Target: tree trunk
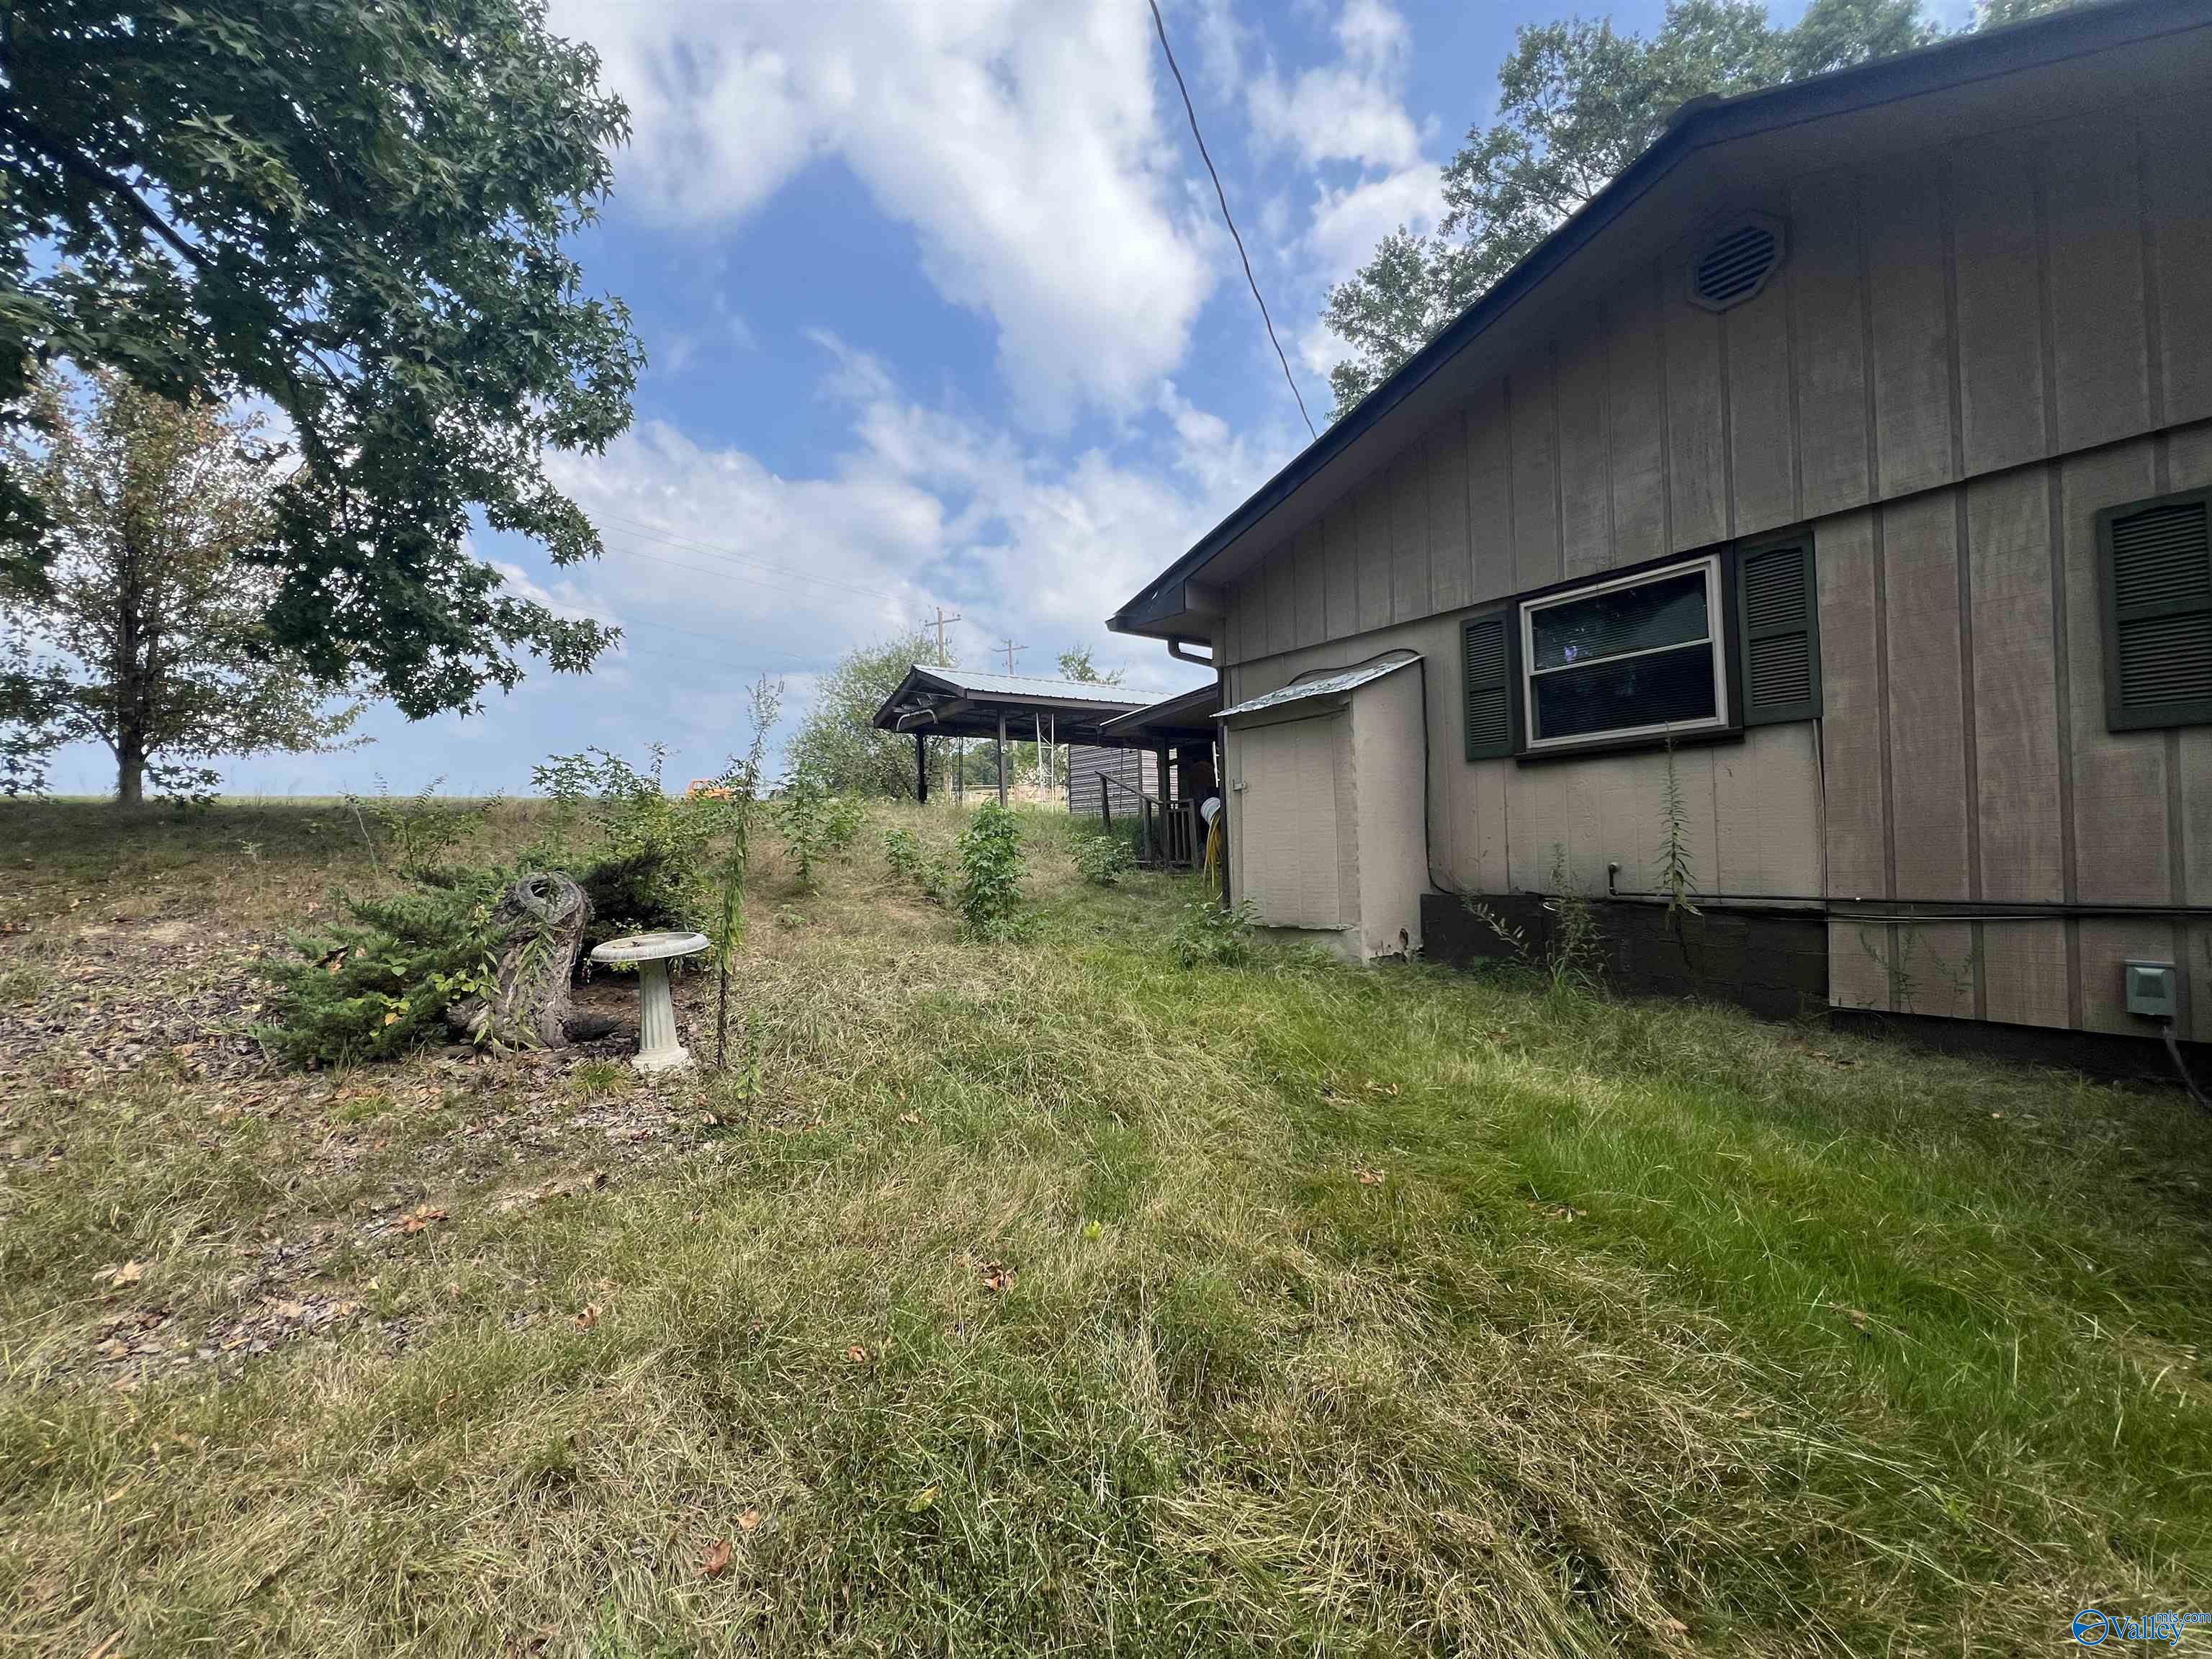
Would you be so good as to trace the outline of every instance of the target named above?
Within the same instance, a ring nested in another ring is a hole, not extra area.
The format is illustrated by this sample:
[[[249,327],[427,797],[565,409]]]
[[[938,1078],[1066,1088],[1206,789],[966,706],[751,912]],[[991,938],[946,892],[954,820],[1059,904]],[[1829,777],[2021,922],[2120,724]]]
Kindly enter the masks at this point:
[[[133,806],[143,803],[143,776],[145,759],[142,743],[135,735],[125,734],[117,746],[118,768],[117,804],[125,806]]]
[[[556,871],[526,876],[509,888],[495,909],[492,920],[496,988],[489,1000],[473,996],[447,1010],[447,1024],[472,1041],[514,1047],[559,1047],[567,1042],[566,1028],[573,1017],[568,989],[586,924],[592,912],[588,900],[574,882]]]

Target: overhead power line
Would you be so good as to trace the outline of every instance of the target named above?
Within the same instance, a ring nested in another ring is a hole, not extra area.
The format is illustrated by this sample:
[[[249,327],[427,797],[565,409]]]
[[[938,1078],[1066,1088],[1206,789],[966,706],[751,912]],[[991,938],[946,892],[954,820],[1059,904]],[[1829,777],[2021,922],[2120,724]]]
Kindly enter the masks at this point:
[[[1191,99],[1170,44],[1158,0],[1148,0],[1159,41],[1185,106],[1188,122],[1200,154],[1215,188],[1224,222],[1237,248],[1248,283],[1261,313],[1266,330],[1311,437],[1318,436],[1277,336],[1268,310],[1252,270],[1249,258],[1232,217],[1221,180],[1205,144]]]

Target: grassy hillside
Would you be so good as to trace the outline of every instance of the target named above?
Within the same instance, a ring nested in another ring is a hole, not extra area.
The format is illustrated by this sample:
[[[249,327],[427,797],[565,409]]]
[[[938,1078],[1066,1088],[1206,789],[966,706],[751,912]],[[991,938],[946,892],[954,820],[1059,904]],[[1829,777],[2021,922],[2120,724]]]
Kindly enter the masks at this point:
[[[610,1045],[493,1060],[441,1050],[349,1074],[270,1073],[240,1034],[258,995],[246,965],[335,880],[374,882],[350,819],[327,805],[220,809],[184,823],[81,805],[0,811],[0,1647],[23,1653],[664,1656],[766,1652],[2014,1653],[2061,1645],[2074,1611],[2212,1602],[2212,1228],[2204,1185],[2212,1133],[2182,1097],[1947,1059],[1671,1004],[1615,1004],[1407,966],[1359,971],[1284,955],[1239,968],[1180,969],[1167,943],[1189,890],[1161,877],[1100,890],[1075,881],[1064,818],[1030,819],[1036,930],[1018,945],[974,945],[882,866],[874,830],[809,894],[770,856],[756,883],[735,1072],[641,1084]],[[695,1049],[708,997],[696,981],[678,991]],[[950,818],[906,817],[942,842]]]

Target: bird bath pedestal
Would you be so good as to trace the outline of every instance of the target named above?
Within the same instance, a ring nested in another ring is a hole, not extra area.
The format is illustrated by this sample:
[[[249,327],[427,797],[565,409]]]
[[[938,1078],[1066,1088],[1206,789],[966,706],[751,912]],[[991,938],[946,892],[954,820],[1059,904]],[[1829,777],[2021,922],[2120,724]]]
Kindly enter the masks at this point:
[[[591,960],[604,965],[632,965],[637,969],[641,996],[639,1049],[633,1064],[639,1071],[649,1073],[683,1067],[690,1064],[690,1056],[679,1040],[668,973],[669,961],[708,950],[711,941],[697,933],[661,930],[607,940],[591,951]]]

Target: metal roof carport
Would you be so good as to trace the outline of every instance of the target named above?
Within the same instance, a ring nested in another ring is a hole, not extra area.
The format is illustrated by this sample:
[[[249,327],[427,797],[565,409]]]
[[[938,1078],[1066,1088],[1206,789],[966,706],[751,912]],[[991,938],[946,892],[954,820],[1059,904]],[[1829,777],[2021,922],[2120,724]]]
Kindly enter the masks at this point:
[[[1103,728],[1114,717],[1139,712],[1144,705],[1121,696],[1115,687],[1035,677],[990,674],[916,663],[877,712],[872,724],[879,730],[912,732],[916,739],[918,799],[927,802],[926,739],[930,737],[996,738],[1000,747],[999,798],[1003,805],[1007,795],[1004,750],[1009,717],[1027,717],[1034,722],[1052,721],[1052,742],[1109,747],[1148,747],[1157,740],[1148,734],[1113,735]]]

